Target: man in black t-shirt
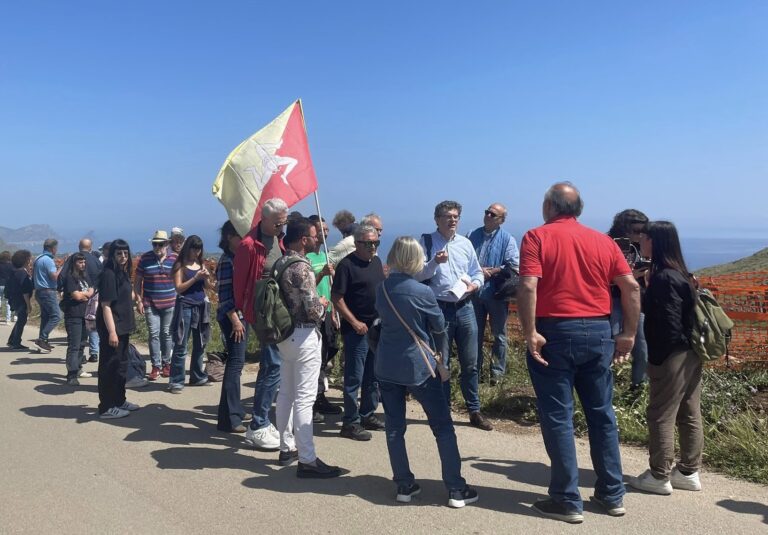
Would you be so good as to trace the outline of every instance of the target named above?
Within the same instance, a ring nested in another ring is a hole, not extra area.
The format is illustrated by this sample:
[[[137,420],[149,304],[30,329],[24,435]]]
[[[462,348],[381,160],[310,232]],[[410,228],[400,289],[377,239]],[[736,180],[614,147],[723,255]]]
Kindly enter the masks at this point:
[[[332,289],[332,301],[341,316],[341,331],[344,341],[345,358],[343,395],[344,401],[344,412],[341,436],[355,440],[371,440],[371,435],[367,430],[382,430],[385,424],[374,414],[379,402],[378,386],[374,374],[374,355],[368,345],[367,335],[368,329],[377,317],[375,306],[375,289],[385,278],[381,261],[375,254],[380,243],[376,230],[369,226],[361,226],[354,232],[355,250],[338,263]],[[360,391],[360,405],[356,402]]]

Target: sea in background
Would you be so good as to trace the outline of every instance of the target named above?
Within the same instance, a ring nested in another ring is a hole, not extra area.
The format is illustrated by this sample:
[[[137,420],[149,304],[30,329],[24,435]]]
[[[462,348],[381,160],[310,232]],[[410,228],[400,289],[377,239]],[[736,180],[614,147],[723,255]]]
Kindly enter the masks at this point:
[[[751,255],[768,246],[768,238],[720,237],[709,238],[699,237],[688,237],[682,236],[682,242],[683,254],[690,270],[695,271],[703,268],[734,261]],[[385,221],[385,231],[381,238],[380,256],[384,260],[396,236],[406,234],[415,234],[412,228],[407,229],[387,226]],[[149,241],[152,231],[141,234],[133,232],[119,234],[131,245],[132,252],[143,252],[149,250]],[[206,256],[217,256],[220,252],[217,246],[218,236],[215,230],[197,234],[204,240]],[[61,240],[60,253],[72,252],[76,250],[77,244],[75,240]],[[119,235],[110,236],[100,231],[94,234],[94,246],[98,247],[105,241]],[[339,233],[333,229],[329,238],[329,246],[335,244],[340,238]],[[510,228],[518,241],[518,245],[522,234]]]

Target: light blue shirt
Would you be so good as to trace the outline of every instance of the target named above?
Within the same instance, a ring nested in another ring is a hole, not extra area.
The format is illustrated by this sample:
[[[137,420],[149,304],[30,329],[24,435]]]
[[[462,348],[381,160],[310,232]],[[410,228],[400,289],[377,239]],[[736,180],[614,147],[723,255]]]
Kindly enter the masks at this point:
[[[37,258],[34,264],[33,274],[33,278],[35,289],[56,289],[57,285],[55,275],[57,270],[51,253],[46,251]]]
[[[456,302],[460,300],[450,291],[461,278],[467,278],[480,289],[484,283],[484,277],[474,248],[470,240],[463,236],[457,234],[448,241],[439,232],[435,231],[431,234],[432,242],[431,258],[426,260],[423,270],[413,277],[419,281],[430,279],[430,287],[439,301]],[[446,249],[448,256],[448,261],[439,265],[434,259],[435,253]],[[426,248],[422,236],[420,243],[426,255]]]

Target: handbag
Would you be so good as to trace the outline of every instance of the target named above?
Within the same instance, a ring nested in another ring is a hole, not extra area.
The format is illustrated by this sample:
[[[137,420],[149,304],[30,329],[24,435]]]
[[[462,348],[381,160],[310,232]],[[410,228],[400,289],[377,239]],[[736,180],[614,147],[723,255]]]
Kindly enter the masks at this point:
[[[511,264],[508,263],[503,265],[500,271],[491,277],[491,282],[495,290],[493,296],[495,299],[509,302],[516,297],[517,288],[519,283],[519,272],[513,268]]]
[[[443,363],[440,353],[432,350],[428,343],[423,340],[408,326],[399,313],[392,302],[387,292],[386,285],[382,283],[383,292],[391,308],[405,329],[411,336],[419,349],[425,363],[430,373],[431,377],[435,378],[436,374],[428,358],[427,353],[432,356],[436,364],[435,368],[442,382],[450,380],[450,373],[448,369]]]

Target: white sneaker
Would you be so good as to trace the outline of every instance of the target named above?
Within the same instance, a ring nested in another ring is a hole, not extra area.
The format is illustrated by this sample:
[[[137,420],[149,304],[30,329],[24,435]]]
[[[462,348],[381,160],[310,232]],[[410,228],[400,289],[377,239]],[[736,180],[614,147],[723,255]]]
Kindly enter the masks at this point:
[[[672,471],[670,479],[671,485],[675,489],[694,491],[701,491],[701,486],[699,472],[695,472],[690,475],[685,475],[680,472],[676,466]]]
[[[673,487],[668,479],[660,480],[653,476],[650,470],[647,470],[639,476],[628,480],[629,485],[636,489],[651,493],[663,495],[669,495],[672,493]]]
[[[119,409],[129,411],[135,411],[139,409],[140,407],[139,405],[132,403],[126,400],[123,405],[120,406]]]
[[[246,431],[245,442],[248,444],[256,448],[265,450],[274,451],[279,450],[280,442],[279,437],[275,437],[271,432],[270,427],[275,428],[271,425],[257,430],[250,429],[250,425]]]
[[[98,417],[101,419],[116,419],[126,417],[131,413],[129,411],[121,408],[116,407],[112,407]]]
[[[147,378],[136,376],[125,383],[126,388],[140,388],[146,386],[149,382]]]
[[[272,436],[276,438],[279,442],[280,438],[280,433],[272,423],[270,423],[267,429],[268,429]]]
[[[92,373],[85,371],[80,371],[80,374],[79,372],[78,377],[83,378],[88,378],[92,377]]]

